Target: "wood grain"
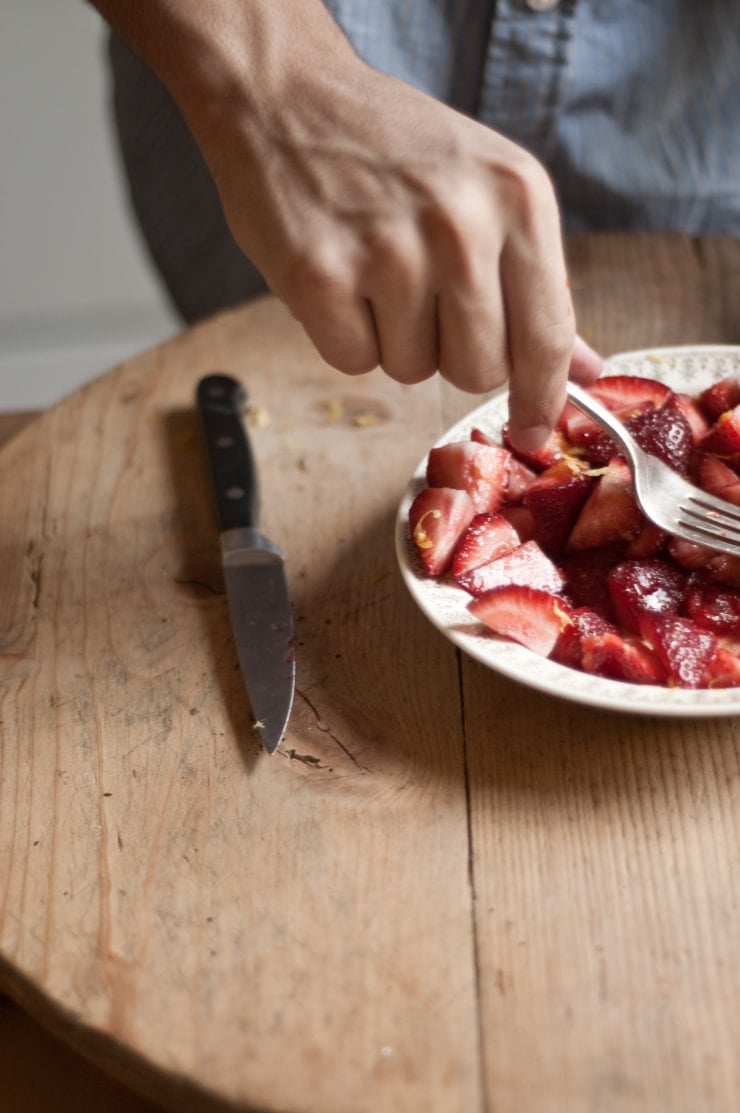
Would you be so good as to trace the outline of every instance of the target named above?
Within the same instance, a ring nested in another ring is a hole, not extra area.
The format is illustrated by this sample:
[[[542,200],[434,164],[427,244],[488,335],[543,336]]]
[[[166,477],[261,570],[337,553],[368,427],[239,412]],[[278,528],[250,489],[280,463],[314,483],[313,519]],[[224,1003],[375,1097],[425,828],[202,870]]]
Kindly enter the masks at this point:
[[[415,611],[395,573],[391,525],[404,478],[444,426],[474,401],[431,382],[408,391],[377,375],[348,381],[322,365],[280,306],[269,301],[223,316],[117,369],[27,425],[0,452],[4,571],[0,595],[0,982],[26,1009],[103,1069],[172,1110],[393,1111],[400,1113],[586,1113],[728,1113],[738,1089],[738,899],[740,743],[736,721],[666,722],[589,711],[522,689],[458,655]],[[299,634],[297,711],[279,753],[270,760],[256,748],[228,630],[213,517],[191,405],[196,379],[216,367],[241,375],[268,422],[252,429],[263,480],[265,529],[289,552]],[[740,342],[740,248],[736,242],[648,236],[582,236],[568,242],[579,329],[604,352],[687,342]]]

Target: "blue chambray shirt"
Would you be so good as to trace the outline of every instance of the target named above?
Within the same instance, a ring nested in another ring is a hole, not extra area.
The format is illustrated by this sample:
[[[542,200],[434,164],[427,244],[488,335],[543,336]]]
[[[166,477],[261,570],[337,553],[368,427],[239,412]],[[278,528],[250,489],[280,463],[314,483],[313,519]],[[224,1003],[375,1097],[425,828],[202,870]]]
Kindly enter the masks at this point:
[[[740,233],[740,0],[441,0],[324,0],[366,62],[409,83],[493,127],[536,155],[554,177],[568,228],[676,229],[694,233]]]

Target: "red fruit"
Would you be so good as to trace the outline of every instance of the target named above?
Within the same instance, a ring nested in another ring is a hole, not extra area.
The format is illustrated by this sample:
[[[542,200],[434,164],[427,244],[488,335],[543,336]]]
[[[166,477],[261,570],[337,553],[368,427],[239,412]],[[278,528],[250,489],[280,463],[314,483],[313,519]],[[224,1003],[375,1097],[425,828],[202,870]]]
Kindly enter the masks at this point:
[[[498,443],[495,438],[491,436],[477,426],[471,428],[470,439],[474,442],[490,446],[494,446]]]
[[[682,412],[688,423],[694,445],[697,445],[709,429],[710,422],[698,403],[688,395],[680,393],[675,393],[672,399],[671,404]]]
[[[735,471],[717,456],[706,453],[701,453],[697,466],[697,479],[703,490],[740,507],[740,478]]]
[[[668,400],[672,392],[667,386],[647,377],[623,375],[603,376],[589,387],[589,392],[611,410],[619,413],[628,409],[636,409],[646,402],[650,403],[653,407],[658,407]]]
[[[694,580],[688,587],[685,597],[685,614],[700,628],[710,630],[717,634],[740,634],[740,596],[737,592],[716,584]]]
[[[509,435],[509,428],[508,423],[503,426],[502,435],[503,443],[511,452],[514,457],[536,472],[540,472],[551,466],[563,457],[571,447],[559,430],[553,430],[543,445],[535,450],[526,452],[515,447],[511,442]]]
[[[500,512],[513,526],[516,530],[522,542],[533,539],[535,534],[535,527],[534,520],[529,510],[522,505],[515,505],[513,506],[505,505]]]
[[[624,555],[629,559],[640,559],[655,556],[665,548],[669,538],[668,534],[653,523],[645,519],[639,533],[629,544]]]
[[[625,682],[648,684],[664,684],[667,673],[666,668],[654,652],[643,642],[635,638],[623,638],[616,632],[607,632],[583,638],[582,646],[582,669],[589,673]]]
[[[565,601],[544,591],[518,585],[509,585],[496,588],[475,599],[468,604],[469,612],[495,633],[513,640],[541,656],[546,657],[550,654],[566,627],[572,623],[571,610]]]
[[[615,617],[610,593],[608,589],[607,579],[609,571],[624,558],[624,545],[615,545],[609,547],[565,555],[560,562],[560,569],[565,578],[564,594],[575,607],[586,607],[594,610],[605,619],[613,621]]]
[[[667,614],[656,614],[645,611],[640,618],[640,631],[641,635],[665,666],[668,673],[668,683],[678,687],[695,689],[703,686],[710,662],[718,647],[717,638],[712,633],[701,630],[689,619]]]
[[[710,422],[715,422],[725,411],[730,410],[740,404],[740,378],[733,376],[728,376],[704,390],[698,397],[698,403]]]
[[[608,575],[608,585],[618,622],[622,627],[636,633],[640,631],[640,615],[646,611],[656,614],[677,614],[683,602],[686,582],[686,576],[670,562],[654,558],[642,560],[627,560],[614,567]]]
[[[537,473],[519,460],[512,456],[508,481],[505,493],[506,503],[514,505],[518,504],[522,499],[526,491],[536,477]]]
[[[507,554],[460,574],[456,578],[459,585],[473,595],[478,596],[501,585],[514,584],[531,587],[555,593],[559,593],[563,585],[563,577],[554,564],[542,551],[535,541],[528,541]]]
[[[718,647],[708,664],[705,675],[706,686],[710,688],[727,688],[740,686],[740,658],[733,653],[722,647]]]
[[[507,450],[497,445],[484,445],[469,441],[453,442],[431,449],[427,463],[427,481],[430,487],[444,487],[466,490],[472,501],[477,513],[496,511],[504,500],[504,493],[507,483],[511,456]]]
[[[712,558],[716,555],[715,551],[699,544],[671,536],[667,546],[669,554],[680,567],[690,571],[706,568]]]
[[[486,513],[475,516],[463,534],[456,547],[451,566],[452,573],[456,577],[480,565],[504,555],[521,545],[519,535],[512,525],[501,515]]]
[[[682,411],[674,406],[672,400],[657,409],[646,409],[634,414],[626,422],[626,426],[640,446],[648,453],[661,459],[670,467],[682,474],[686,473],[694,443],[690,425]]]
[[[409,510],[409,523],[412,541],[429,574],[433,576],[439,575],[447,569],[458,541],[474,516],[475,511],[472,502],[466,492],[447,488],[428,488],[423,489],[416,497]]]
[[[613,457],[584,504],[569,537],[566,549],[570,552],[604,547],[618,541],[627,542],[637,535],[642,526],[644,519],[634,499],[631,474],[627,465],[621,457]]]
[[[564,458],[540,474],[528,487],[523,500],[525,507],[531,512],[535,526],[535,538],[546,553],[557,556],[565,545],[580,510],[596,481],[594,477],[587,473],[584,466],[571,458]]]
[[[731,460],[736,457],[740,457],[740,404],[731,409],[723,412],[702,439],[699,447],[705,452],[711,453]]]
[[[707,565],[707,572],[712,581],[735,589],[740,591],[740,557],[709,551],[709,559]]]
[[[581,668],[582,662],[583,642],[585,638],[594,637],[604,634],[617,632],[614,626],[594,610],[587,607],[581,607],[572,611],[572,625],[566,626],[551,654],[552,658],[562,664],[575,668]]]
[[[592,467],[604,467],[619,450],[613,438],[599,425],[584,414],[579,414],[568,421],[565,432],[572,445]],[[655,410],[652,402],[645,400],[638,405],[615,411],[625,425],[629,425],[630,420],[642,412]]]

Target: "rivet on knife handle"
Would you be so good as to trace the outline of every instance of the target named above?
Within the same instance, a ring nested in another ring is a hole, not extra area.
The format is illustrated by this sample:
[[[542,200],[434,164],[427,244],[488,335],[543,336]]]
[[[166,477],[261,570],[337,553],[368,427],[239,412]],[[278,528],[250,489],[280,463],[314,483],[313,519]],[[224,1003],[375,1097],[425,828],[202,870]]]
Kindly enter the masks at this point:
[[[226,374],[213,374],[201,380],[197,389],[197,403],[201,416],[214,487],[221,539],[222,563],[232,629],[242,676],[254,718],[253,727],[269,754],[275,753],[290,716],[295,686],[294,624],[282,551],[257,528],[258,510],[257,472],[241,414],[247,399],[242,385]]]

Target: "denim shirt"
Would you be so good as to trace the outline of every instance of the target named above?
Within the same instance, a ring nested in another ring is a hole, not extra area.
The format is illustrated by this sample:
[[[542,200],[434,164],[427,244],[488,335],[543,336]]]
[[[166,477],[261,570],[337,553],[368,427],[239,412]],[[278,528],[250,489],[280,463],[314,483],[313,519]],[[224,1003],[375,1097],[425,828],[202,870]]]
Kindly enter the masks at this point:
[[[538,156],[553,175],[568,228],[676,229],[696,233],[740,233],[740,0],[424,0],[325,0],[362,58],[377,68],[398,77],[489,125]]]

